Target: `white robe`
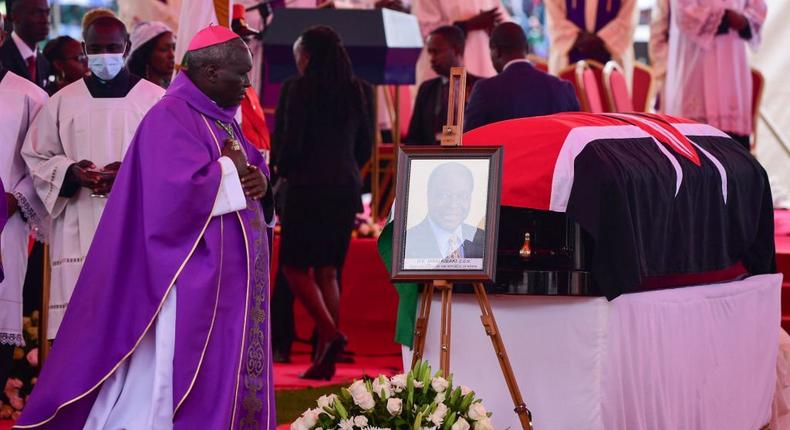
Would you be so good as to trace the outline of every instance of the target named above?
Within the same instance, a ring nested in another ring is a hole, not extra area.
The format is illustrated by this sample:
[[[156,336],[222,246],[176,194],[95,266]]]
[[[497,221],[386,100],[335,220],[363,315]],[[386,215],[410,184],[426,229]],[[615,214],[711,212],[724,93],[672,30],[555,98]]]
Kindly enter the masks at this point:
[[[598,0],[577,0],[585,4],[585,29],[581,29],[567,19],[566,0],[546,0],[547,31],[550,38],[549,59],[549,72],[556,75],[569,64],[568,54],[575,42],[579,32],[583,30],[594,32],[596,21],[596,13],[598,6]],[[638,19],[638,11],[636,7],[636,0],[622,0],[620,10],[616,17],[595,34],[602,39],[613,60],[617,61],[623,68],[630,88],[634,59],[634,51],[633,47],[634,33]]]
[[[441,26],[448,25],[474,17],[482,11],[498,8],[504,21],[510,21],[510,16],[499,0],[412,0],[412,14],[416,16],[419,22],[423,39],[427,37],[430,32]],[[467,72],[482,77],[489,77],[497,75],[490,58],[489,36],[484,30],[473,30],[466,35],[466,44],[464,54],[464,62]],[[436,77],[430,66],[430,59],[424,49],[417,63],[416,78],[418,87],[423,81]]]
[[[752,84],[746,49],[747,43],[754,48],[759,45],[761,28],[766,16],[766,6],[764,0],[670,0],[670,12],[669,49],[664,93],[666,98],[666,113],[706,123],[725,131],[749,136],[752,131],[751,105],[752,101]],[[733,30],[720,36],[716,33],[726,9],[732,9],[744,15],[750,23],[752,38],[747,42]]]
[[[19,211],[12,216],[3,230],[0,242],[5,279],[0,284],[0,345],[24,346],[22,331],[22,295],[28,255],[28,238],[31,234],[40,240],[44,240],[48,231],[49,221],[46,210],[35,192],[33,181],[21,156],[20,151],[30,124],[47,101],[48,95],[36,85],[8,71],[0,83],[0,177],[6,188],[6,192],[14,195],[18,201]],[[27,224],[23,219],[22,214],[27,218]]]
[[[124,98],[93,98],[82,79],[62,89],[50,99],[32,125],[21,152],[32,174],[36,190],[52,218],[52,233],[50,243],[51,275],[48,338],[54,339],[64,314],[107,199],[91,197],[91,190],[82,187],[71,199],[59,196],[66,173],[70,165],[85,159],[90,160],[99,168],[122,159],[139,123],[147,112],[164,94],[164,90],[145,80],[140,80]]]

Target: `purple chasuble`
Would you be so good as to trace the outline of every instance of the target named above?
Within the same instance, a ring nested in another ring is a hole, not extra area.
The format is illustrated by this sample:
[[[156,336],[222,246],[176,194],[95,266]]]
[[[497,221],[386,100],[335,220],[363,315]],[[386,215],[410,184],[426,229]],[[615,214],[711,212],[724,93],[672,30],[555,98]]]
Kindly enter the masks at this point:
[[[621,7],[621,0],[598,0],[596,12],[596,16],[595,27],[593,33],[596,33],[617,17]],[[585,6],[585,0],[565,0],[566,8],[566,18],[582,30],[586,32]],[[572,64],[580,60],[587,58],[574,49],[569,52],[569,63]]]
[[[276,428],[270,347],[268,276],[269,253],[262,208],[259,201],[248,201],[247,209],[216,217],[210,216],[221,184],[220,146],[228,134],[215,121],[231,123],[251,162],[269,176],[261,154],[244,139],[240,127],[233,119],[236,108],[222,109],[201,92],[183,72],[176,77],[163,99],[146,114],[124,159],[53,348],[17,428],[81,429],[103,382],[132,355],[148,330],[153,329],[158,313],[172,287],[177,288],[175,349],[173,375],[174,429],[272,429]]]

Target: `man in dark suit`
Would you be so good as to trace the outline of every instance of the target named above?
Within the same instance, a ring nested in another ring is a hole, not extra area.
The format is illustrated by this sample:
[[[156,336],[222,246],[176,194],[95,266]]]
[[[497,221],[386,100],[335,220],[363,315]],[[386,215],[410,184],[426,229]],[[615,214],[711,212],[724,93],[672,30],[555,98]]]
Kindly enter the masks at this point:
[[[439,144],[442,126],[446,123],[449,89],[449,76],[452,67],[463,66],[463,55],[465,47],[465,37],[463,32],[458,26],[442,26],[432,31],[426,39],[426,51],[429,56],[432,69],[440,76],[423,82],[419,88],[407,135],[405,141],[409,144],[430,145]],[[467,74],[466,81],[467,96],[473,86],[480,78],[471,74]]]
[[[7,69],[20,76],[29,80],[42,88],[46,86],[50,68],[48,61],[38,50],[37,44],[46,39],[49,33],[49,16],[50,10],[47,0],[16,0],[10,3],[9,18],[13,25],[13,30],[0,47],[0,61]]]
[[[474,87],[465,111],[464,132],[495,122],[518,118],[547,115],[559,112],[579,111],[579,103],[572,84],[537,69],[527,60],[528,48],[526,37],[521,27],[514,23],[508,22],[497,25],[490,38],[491,58],[498,75],[478,82]]]
[[[483,258],[485,231],[464,222],[469,213],[474,182],[472,173],[467,167],[457,162],[448,162],[435,167],[428,178],[427,197],[428,214],[422,222],[407,230],[405,259],[438,259]]]

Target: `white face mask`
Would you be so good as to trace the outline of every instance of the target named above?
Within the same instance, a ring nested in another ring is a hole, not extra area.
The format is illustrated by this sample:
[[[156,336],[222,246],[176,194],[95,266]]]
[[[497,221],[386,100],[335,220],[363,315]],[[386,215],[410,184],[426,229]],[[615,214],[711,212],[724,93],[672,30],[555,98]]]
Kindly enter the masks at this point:
[[[99,78],[106,81],[114,78],[121,70],[124,64],[123,53],[114,54],[110,53],[108,54],[88,54],[88,65],[91,72]]]

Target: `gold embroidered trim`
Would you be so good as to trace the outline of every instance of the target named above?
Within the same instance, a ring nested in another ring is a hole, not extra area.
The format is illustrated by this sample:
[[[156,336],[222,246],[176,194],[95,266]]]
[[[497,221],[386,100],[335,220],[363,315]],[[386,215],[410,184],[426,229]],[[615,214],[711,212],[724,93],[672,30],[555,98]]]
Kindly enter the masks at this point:
[[[241,421],[241,427],[245,429],[257,429],[261,427],[257,418],[263,407],[263,402],[258,396],[259,392],[265,387],[263,372],[268,363],[264,333],[261,329],[261,324],[265,321],[266,313],[261,307],[265,298],[265,264],[262,253],[258,251],[254,263],[254,278],[255,286],[253,291],[254,303],[252,311],[252,319],[249,330],[250,343],[247,349],[246,375],[244,379],[244,385],[247,391],[242,403],[242,408],[246,411],[246,415]],[[263,216],[260,204],[252,201],[248,208],[255,214],[255,219],[251,221],[252,227],[258,230],[258,235],[253,245],[254,249],[258,250],[262,248],[265,234],[261,220]]]

